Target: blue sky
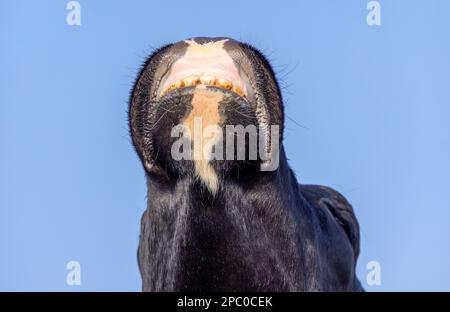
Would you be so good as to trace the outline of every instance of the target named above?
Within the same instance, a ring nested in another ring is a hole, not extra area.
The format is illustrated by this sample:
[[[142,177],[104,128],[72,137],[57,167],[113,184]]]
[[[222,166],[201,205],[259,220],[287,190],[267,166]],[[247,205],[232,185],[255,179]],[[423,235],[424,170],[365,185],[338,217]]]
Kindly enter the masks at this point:
[[[361,254],[357,273],[367,291],[413,291],[450,290],[450,122],[450,1],[381,1],[381,26],[367,26],[366,0],[317,1],[228,1],[221,4],[209,1],[160,1],[153,6],[150,1],[81,1],[81,26],[66,25],[66,1],[10,1],[0,2],[0,290],[61,291],[137,291],[141,288],[136,258],[140,217],[146,206],[144,173],[128,137],[126,110],[128,95],[138,69],[152,49],[166,43],[194,36],[227,36],[246,41],[260,48],[271,60],[283,87],[287,118],[285,146],[292,166],[301,182],[329,185],[343,193],[353,205],[361,225]],[[366,285],[366,263],[375,260],[381,264],[381,286]],[[66,265],[71,259],[81,263],[81,286],[68,286]]]

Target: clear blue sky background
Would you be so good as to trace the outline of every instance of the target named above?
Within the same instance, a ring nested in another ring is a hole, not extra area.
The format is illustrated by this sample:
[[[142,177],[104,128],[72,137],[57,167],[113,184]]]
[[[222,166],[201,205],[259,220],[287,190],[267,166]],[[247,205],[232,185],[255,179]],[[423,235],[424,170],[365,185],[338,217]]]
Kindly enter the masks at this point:
[[[282,82],[287,114],[286,145],[290,161],[301,182],[330,185],[343,193],[353,204],[361,225],[362,249],[357,272],[367,290],[450,290],[450,13],[450,1],[381,1],[382,26],[370,28],[366,23],[366,0],[268,2],[226,1],[164,1],[121,1],[81,0],[81,27],[66,25],[66,1],[2,1],[0,10],[0,290],[58,290],[63,291],[90,290],[133,291],[141,290],[136,258],[140,217],[146,205],[144,173],[130,143],[127,126],[127,98],[137,70],[153,47],[194,36],[229,36],[252,43],[267,54]],[[366,286],[366,264],[372,260],[381,262],[382,286]],[[80,261],[82,286],[66,286],[66,263],[71,260]]]

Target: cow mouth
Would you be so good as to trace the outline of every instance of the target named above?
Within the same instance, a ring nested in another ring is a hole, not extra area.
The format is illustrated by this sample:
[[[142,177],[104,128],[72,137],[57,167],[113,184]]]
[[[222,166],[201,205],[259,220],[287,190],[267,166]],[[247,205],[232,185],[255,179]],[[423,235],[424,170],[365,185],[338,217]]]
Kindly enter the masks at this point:
[[[190,75],[175,81],[166,81],[161,89],[160,94],[160,98],[171,92],[185,88],[200,86],[213,86],[224,91],[232,92],[248,101],[248,95],[247,91],[248,89],[245,83],[240,79],[233,81],[226,77],[219,77],[212,75]]]
[[[215,42],[211,42],[204,44],[199,44],[192,40],[188,40],[184,42],[189,45],[185,53],[172,62],[167,68],[166,73],[162,76],[157,89],[157,94],[160,98],[174,91],[189,87],[204,86],[214,87],[226,93],[233,93],[248,101],[252,101],[254,92],[249,76],[245,72],[238,62],[231,57],[224,47],[226,40],[222,40]]]
[[[218,120],[214,123],[220,126],[253,123],[258,129],[258,143],[265,156],[261,158],[261,170],[265,170],[266,164],[270,164],[272,158],[271,141],[278,141],[278,138],[272,138],[273,131],[265,94],[265,87],[272,88],[256,57],[248,54],[242,46],[227,39],[206,41],[202,38],[195,40],[186,40],[165,48],[156,54],[155,60],[151,59],[149,70],[141,74],[138,83],[148,86],[150,94],[143,92],[138,88],[140,84],[135,85],[132,103],[142,110],[135,109],[130,114],[131,120],[134,120],[136,129],[131,129],[141,136],[134,140],[141,145],[142,158],[147,171],[164,174],[164,166],[159,161],[161,142],[154,146],[154,136],[166,135],[167,130],[172,128],[178,122],[183,121],[190,116],[199,117],[218,115]]]

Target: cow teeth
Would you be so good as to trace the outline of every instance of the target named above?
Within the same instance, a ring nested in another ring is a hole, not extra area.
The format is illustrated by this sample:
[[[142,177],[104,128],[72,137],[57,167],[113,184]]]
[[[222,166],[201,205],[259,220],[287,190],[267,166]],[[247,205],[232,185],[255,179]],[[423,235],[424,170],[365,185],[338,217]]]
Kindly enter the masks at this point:
[[[194,86],[200,83],[200,78],[196,76],[190,76],[192,77],[187,77],[183,79],[184,86],[188,87],[190,86]]]
[[[182,79],[171,84],[163,90],[159,95],[162,96],[169,92],[179,88],[196,86],[200,84],[208,86],[213,86],[227,90],[231,90],[232,91],[240,96],[245,98],[245,95],[241,87],[237,86],[233,86],[232,82],[226,79],[221,78],[217,78],[213,76],[205,75],[200,76],[190,76]]]
[[[217,79],[213,76],[202,75],[204,76],[200,76],[200,82],[205,85],[214,85],[216,80]]]
[[[245,95],[242,89],[238,86],[237,86],[233,88],[233,92],[234,92],[241,96],[241,97],[245,97]]]
[[[231,82],[225,79],[217,79],[215,82],[215,84],[216,86],[224,89],[231,90],[233,86]]]
[[[178,81],[174,83],[169,87],[173,90],[174,89],[185,87],[184,86],[184,82],[182,81]]]
[[[178,81],[173,83],[163,91],[161,92],[161,96],[168,92],[169,92],[176,89],[184,87],[184,82],[182,81]]]

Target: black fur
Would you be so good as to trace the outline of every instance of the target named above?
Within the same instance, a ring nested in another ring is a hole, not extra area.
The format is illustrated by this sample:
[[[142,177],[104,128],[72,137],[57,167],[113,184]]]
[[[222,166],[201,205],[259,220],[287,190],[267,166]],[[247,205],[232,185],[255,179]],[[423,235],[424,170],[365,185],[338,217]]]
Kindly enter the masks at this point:
[[[351,206],[342,195],[327,187],[299,184],[288,164],[280,138],[280,161],[276,171],[259,171],[260,161],[212,161],[213,166],[220,176],[219,191],[214,195],[196,178],[191,161],[173,161],[170,156],[171,138],[169,134],[171,128],[189,112],[192,90],[183,89],[159,99],[156,92],[161,77],[174,61],[184,53],[185,42],[163,47],[150,56],[139,74],[130,99],[130,129],[134,145],[146,171],[148,191],[148,207],[142,217],[138,256],[143,291],[359,291],[363,289],[355,275],[355,268],[359,250],[359,226]],[[269,124],[283,126],[284,118],[281,94],[272,69],[262,54],[249,45],[230,40],[225,47],[237,65],[244,70],[252,82],[254,95],[250,106],[241,105],[239,97],[226,92],[221,105],[221,116],[228,124],[259,124],[258,111],[264,110]],[[200,38],[199,43],[218,39]]]

